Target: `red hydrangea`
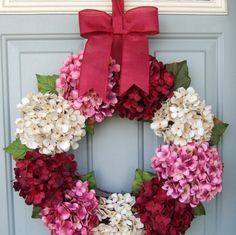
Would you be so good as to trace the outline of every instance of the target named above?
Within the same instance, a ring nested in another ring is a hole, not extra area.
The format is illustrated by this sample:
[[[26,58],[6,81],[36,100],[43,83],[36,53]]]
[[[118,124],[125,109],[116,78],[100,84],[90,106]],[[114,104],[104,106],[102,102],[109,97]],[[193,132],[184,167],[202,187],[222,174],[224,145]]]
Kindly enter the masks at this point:
[[[163,184],[158,178],[155,178],[150,181],[146,181],[140,191],[136,197],[136,202],[133,208],[137,211],[136,215],[141,221],[144,225],[147,235],[175,235],[184,234],[186,230],[190,227],[191,222],[194,218],[192,209],[189,204],[184,204],[175,199],[170,198],[162,188]]]
[[[25,199],[26,204],[31,205],[31,204],[36,205],[42,207],[40,208],[49,207],[55,205],[63,201],[64,195],[64,191],[73,187],[76,182],[76,176],[77,164],[74,160],[74,155],[70,154],[57,154],[53,156],[49,156],[40,153],[36,150],[32,151],[28,151],[24,159],[16,161],[15,175],[15,179],[14,186],[15,191],[19,191],[19,195]]]
[[[150,71],[149,90],[149,94],[147,94],[139,88],[133,85],[124,95],[118,97],[118,102],[116,106],[116,109],[121,117],[125,117],[132,120],[134,119],[147,121],[151,120],[153,116],[155,111],[161,108],[161,102],[167,99],[173,95],[174,77],[172,73],[168,72],[162,62],[157,61],[155,57],[150,56]]]

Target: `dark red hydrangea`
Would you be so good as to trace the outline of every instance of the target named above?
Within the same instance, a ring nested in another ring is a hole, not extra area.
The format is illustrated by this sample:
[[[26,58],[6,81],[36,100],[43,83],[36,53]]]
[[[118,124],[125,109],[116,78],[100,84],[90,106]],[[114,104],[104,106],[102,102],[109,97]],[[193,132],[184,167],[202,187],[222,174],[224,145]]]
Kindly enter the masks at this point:
[[[16,161],[15,176],[15,181],[13,186],[15,191],[19,191],[19,195],[25,199],[26,204],[31,205],[31,204],[39,206],[42,208],[47,207],[51,207],[63,201],[64,191],[71,188],[75,185],[77,176],[76,174],[77,168],[77,164],[74,160],[74,154],[57,154],[53,156],[49,156],[40,153],[36,150],[32,151],[28,151],[24,159]]]
[[[167,196],[166,191],[162,190],[163,183],[157,178],[155,178],[150,181],[145,182],[144,185],[139,192],[136,197],[136,202],[134,206],[134,210],[137,211],[136,215],[141,221],[144,225],[147,235],[175,235],[184,234],[186,230],[190,227],[191,222],[194,218],[193,211],[190,205],[181,203],[177,200],[171,198]]]
[[[161,108],[161,102],[167,99],[173,95],[174,77],[172,73],[168,72],[162,62],[157,61],[155,57],[150,56],[150,73],[149,90],[149,94],[147,94],[139,88],[133,85],[124,95],[118,97],[118,102],[116,106],[116,109],[122,118],[128,118],[132,120],[134,119],[147,121],[151,120],[153,116],[155,111]]]

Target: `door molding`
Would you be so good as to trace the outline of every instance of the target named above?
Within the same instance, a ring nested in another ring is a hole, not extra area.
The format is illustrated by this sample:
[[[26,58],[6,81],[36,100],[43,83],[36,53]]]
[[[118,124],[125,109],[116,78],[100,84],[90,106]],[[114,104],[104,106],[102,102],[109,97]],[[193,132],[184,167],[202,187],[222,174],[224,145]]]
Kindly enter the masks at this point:
[[[66,57],[67,54],[71,54],[77,50],[77,43],[79,48],[83,48],[83,44],[84,40],[75,33],[52,34],[42,33],[40,34],[18,33],[12,34],[5,34],[1,36],[2,60],[5,63],[0,64],[0,70],[2,67],[2,80],[0,80],[0,90],[4,91],[0,103],[4,100],[0,116],[0,126],[4,127],[5,136],[4,140],[0,139],[2,146],[5,146],[14,139],[14,132],[15,128],[13,124],[17,114],[15,107],[27,90],[22,84],[31,83],[37,81],[34,79],[29,79],[28,75],[23,72],[26,65],[23,61],[24,56],[44,55],[61,54]],[[192,58],[199,56],[201,62],[204,70],[202,74],[193,72],[196,76],[193,82],[198,80],[198,86],[194,86],[202,97],[209,103],[212,104],[214,112],[219,118],[223,118],[223,112],[221,104],[223,104],[223,88],[222,83],[225,74],[222,67],[224,61],[222,56],[223,44],[223,35],[221,32],[207,33],[191,33],[187,32],[179,33],[167,32],[156,37],[150,37],[150,49],[153,55],[158,55],[171,53],[172,55],[183,53]],[[0,174],[3,178],[3,182],[0,186],[0,192],[4,192],[4,195],[0,196],[0,205],[7,204],[0,212],[2,215],[7,214],[9,218],[1,216],[5,219],[5,230],[1,234],[15,235],[18,234],[30,235],[32,231],[32,222],[30,218],[31,208],[26,206],[23,201],[12,189],[10,183],[14,166],[12,160],[6,153],[4,157],[0,158],[0,162],[3,170]],[[148,169],[150,164],[150,159],[157,145],[161,144],[152,133],[150,136],[150,129],[147,123],[132,123],[133,127],[137,126],[135,132],[137,148],[137,157],[135,161],[138,167]],[[194,222],[198,228],[198,234],[221,234],[221,222],[223,215],[220,213],[224,207],[223,198],[224,190],[223,193],[218,195],[217,200],[213,201],[205,207],[211,212],[208,218],[208,222],[204,221],[204,217]],[[95,145],[95,137],[90,137],[84,144],[84,153],[77,154],[79,161],[86,171],[94,170],[99,173],[98,159],[102,154]],[[100,175],[97,182],[103,182],[106,180]],[[222,144],[221,152],[221,156],[225,155]],[[211,224],[211,226],[205,226],[204,223]],[[6,122],[1,124],[1,120]]]
[[[86,8],[102,10],[106,11],[111,12],[111,0],[106,0],[97,1],[79,0],[76,1],[72,0],[29,0],[27,1],[23,0],[0,0],[0,14],[76,14],[78,11]],[[172,1],[164,0],[139,0],[135,1],[131,0],[126,0],[126,9],[144,5],[158,6],[160,14],[200,14],[221,15],[225,15],[228,13],[227,4],[227,0],[207,0],[203,1],[190,0],[182,1],[176,0]]]

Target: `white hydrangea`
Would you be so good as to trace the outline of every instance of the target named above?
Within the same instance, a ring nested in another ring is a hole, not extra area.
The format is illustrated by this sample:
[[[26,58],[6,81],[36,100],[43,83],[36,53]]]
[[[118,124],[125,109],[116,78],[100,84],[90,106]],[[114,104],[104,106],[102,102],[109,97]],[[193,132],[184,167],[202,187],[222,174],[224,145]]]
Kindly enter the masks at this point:
[[[70,148],[75,149],[79,146],[77,142],[85,135],[85,117],[77,110],[72,109],[69,103],[63,97],[47,93],[46,94],[39,93],[35,94],[30,94],[22,99],[21,103],[17,107],[22,117],[16,120],[16,134],[20,139],[21,143],[26,145],[29,149],[35,149],[39,148],[40,152],[47,155],[64,152],[67,152]]]
[[[98,216],[101,223],[97,227],[93,229],[93,234],[96,235],[102,235],[100,234],[107,235],[144,235],[144,226],[141,222],[140,219],[135,217],[132,211],[132,207],[135,203],[135,198],[128,193],[123,195],[115,193],[108,197],[109,198],[100,197],[99,201]],[[108,224],[102,223],[104,220],[108,221]]]
[[[211,111],[211,106],[206,106],[205,101],[201,101],[198,95],[192,87],[187,88],[189,89],[181,88],[175,91],[173,96],[163,103],[162,108],[157,111],[154,115],[153,120],[151,127],[156,135],[164,137],[164,141],[168,143],[173,143],[177,145],[183,146],[189,142],[196,141],[196,142],[203,141],[210,141],[212,129],[214,125],[214,117]]]

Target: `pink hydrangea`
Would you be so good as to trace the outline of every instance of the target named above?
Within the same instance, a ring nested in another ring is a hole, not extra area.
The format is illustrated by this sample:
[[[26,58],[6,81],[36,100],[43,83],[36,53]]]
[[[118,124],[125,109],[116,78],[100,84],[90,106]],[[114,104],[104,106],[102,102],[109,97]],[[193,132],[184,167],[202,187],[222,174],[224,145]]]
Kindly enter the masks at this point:
[[[77,89],[79,80],[81,67],[83,58],[83,52],[81,52],[68,57],[64,63],[64,66],[60,69],[60,73],[59,77],[56,82],[57,89],[60,95],[61,95],[66,99],[70,101],[73,108],[75,109],[79,109],[86,118],[89,118],[97,122],[101,122],[105,117],[109,117],[113,115],[115,105],[118,102],[116,93],[115,93],[113,88],[119,75],[120,67],[114,60],[110,59],[108,79],[107,100],[105,101],[102,100],[95,91],[91,90],[81,97]]]
[[[72,189],[65,192],[65,201],[55,206],[50,208],[48,207],[42,210],[42,219],[44,223],[51,231],[51,235],[90,235],[92,234],[91,230],[98,225],[98,218],[96,212],[98,206],[98,202],[96,198],[94,190],[88,190],[88,182],[83,182],[79,180],[76,184]]]
[[[152,167],[156,172],[164,181],[163,189],[167,191],[167,195],[169,195],[173,198],[178,198],[180,202],[189,204],[193,207],[197,206],[201,202],[213,199],[218,192],[221,192],[222,188],[222,180],[223,166],[217,148],[209,146],[209,143],[205,142],[206,143],[190,143],[182,147],[174,145],[163,145],[156,149],[156,153],[152,160]]]

